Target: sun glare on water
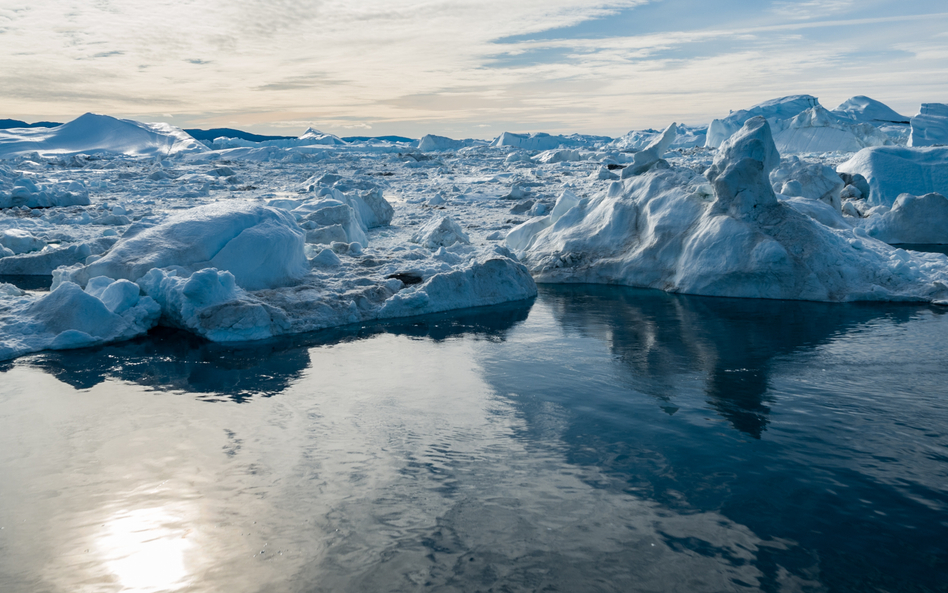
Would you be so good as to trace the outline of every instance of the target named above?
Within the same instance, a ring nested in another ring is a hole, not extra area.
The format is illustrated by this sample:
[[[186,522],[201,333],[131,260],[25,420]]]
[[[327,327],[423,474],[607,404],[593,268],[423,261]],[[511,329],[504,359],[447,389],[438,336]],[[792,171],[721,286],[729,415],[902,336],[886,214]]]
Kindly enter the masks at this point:
[[[179,590],[189,584],[189,554],[194,546],[192,530],[186,527],[180,517],[164,508],[153,508],[118,512],[105,523],[97,545],[104,558],[104,564],[122,586],[122,590],[146,593]]]

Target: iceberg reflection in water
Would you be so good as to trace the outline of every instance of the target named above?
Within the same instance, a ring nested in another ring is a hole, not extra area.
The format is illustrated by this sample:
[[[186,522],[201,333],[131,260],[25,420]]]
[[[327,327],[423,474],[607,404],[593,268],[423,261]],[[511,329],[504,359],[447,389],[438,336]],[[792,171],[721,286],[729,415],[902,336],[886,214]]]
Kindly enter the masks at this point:
[[[948,318],[941,309],[915,305],[849,305],[701,298],[610,287],[543,286],[536,302],[325,333],[234,348],[209,343],[167,330],[125,344],[28,356],[2,368],[0,388],[0,474],[4,475],[0,513],[0,589],[67,591],[227,590],[232,591],[684,590],[857,591],[876,589],[938,590],[948,569],[945,516],[948,506]]]

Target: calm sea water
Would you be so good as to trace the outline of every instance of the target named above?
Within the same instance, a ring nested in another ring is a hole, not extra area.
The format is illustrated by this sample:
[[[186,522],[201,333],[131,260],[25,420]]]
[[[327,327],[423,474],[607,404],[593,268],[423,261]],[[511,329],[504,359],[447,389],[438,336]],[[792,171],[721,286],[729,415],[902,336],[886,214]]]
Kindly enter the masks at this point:
[[[837,305],[684,297],[637,289],[547,286],[533,303],[336,332],[240,348],[221,347],[167,329],[122,345],[26,357],[0,367],[0,591],[101,592],[124,591],[947,591],[948,583],[948,309],[912,305]]]

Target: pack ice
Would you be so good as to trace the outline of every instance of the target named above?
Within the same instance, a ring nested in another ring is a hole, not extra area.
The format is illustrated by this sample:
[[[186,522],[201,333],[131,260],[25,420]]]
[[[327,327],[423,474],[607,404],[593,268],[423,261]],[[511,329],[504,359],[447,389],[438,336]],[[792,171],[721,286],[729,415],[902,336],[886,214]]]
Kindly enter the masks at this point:
[[[0,137],[0,357],[7,358],[42,349],[75,347],[126,339],[159,324],[179,327],[216,341],[253,340],[341,325],[500,303],[533,297],[536,279],[548,282],[610,282],[700,294],[790,299],[944,301],[946,257],[897,249],[883,243],[948,243],[947,148],[906,146],[909,129],[936,129],[922,117],[913,128],[880,102],[857,96],[830,112],[808,94],[771,100],[707,126],[672,124],[665,128],[633,131],[622,137],[505,132],[492,141],[427,136],[416,142],[379,138],[342,140],[310,128],[298,138],[260,142],[224,138],[201,144],[175,128],[88,114],[57,128],[5,130]]]
[[[948,257],[938,254],[923,254],[894,248],[868,236],[864,228],[831,228],[777,198],[768,175],[781,164],[769,123],[760,115],[747,120],[741,129],[722,144],[705,176],[683,168],[655,169],[613,184],[606,190],[583,200],[564,193],[545,222],[530,221],[510,232],[507,241],[539,281],[609,283],[702,295],[823,301],[902,300],[948,303]]]

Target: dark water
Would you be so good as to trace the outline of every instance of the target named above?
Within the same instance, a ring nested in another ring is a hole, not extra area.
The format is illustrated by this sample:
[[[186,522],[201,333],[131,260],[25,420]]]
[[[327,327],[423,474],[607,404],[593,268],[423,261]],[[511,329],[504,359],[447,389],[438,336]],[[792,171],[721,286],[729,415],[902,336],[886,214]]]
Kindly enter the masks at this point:
[[[911,305],[838,305],[687,297],[607,287],[544,287],[535,303],[327,333],[239,348],[222,347],[168,329],[126,344],[28,357],[0,368],[0,591],[948,591],[948,317],[946,309]]]

